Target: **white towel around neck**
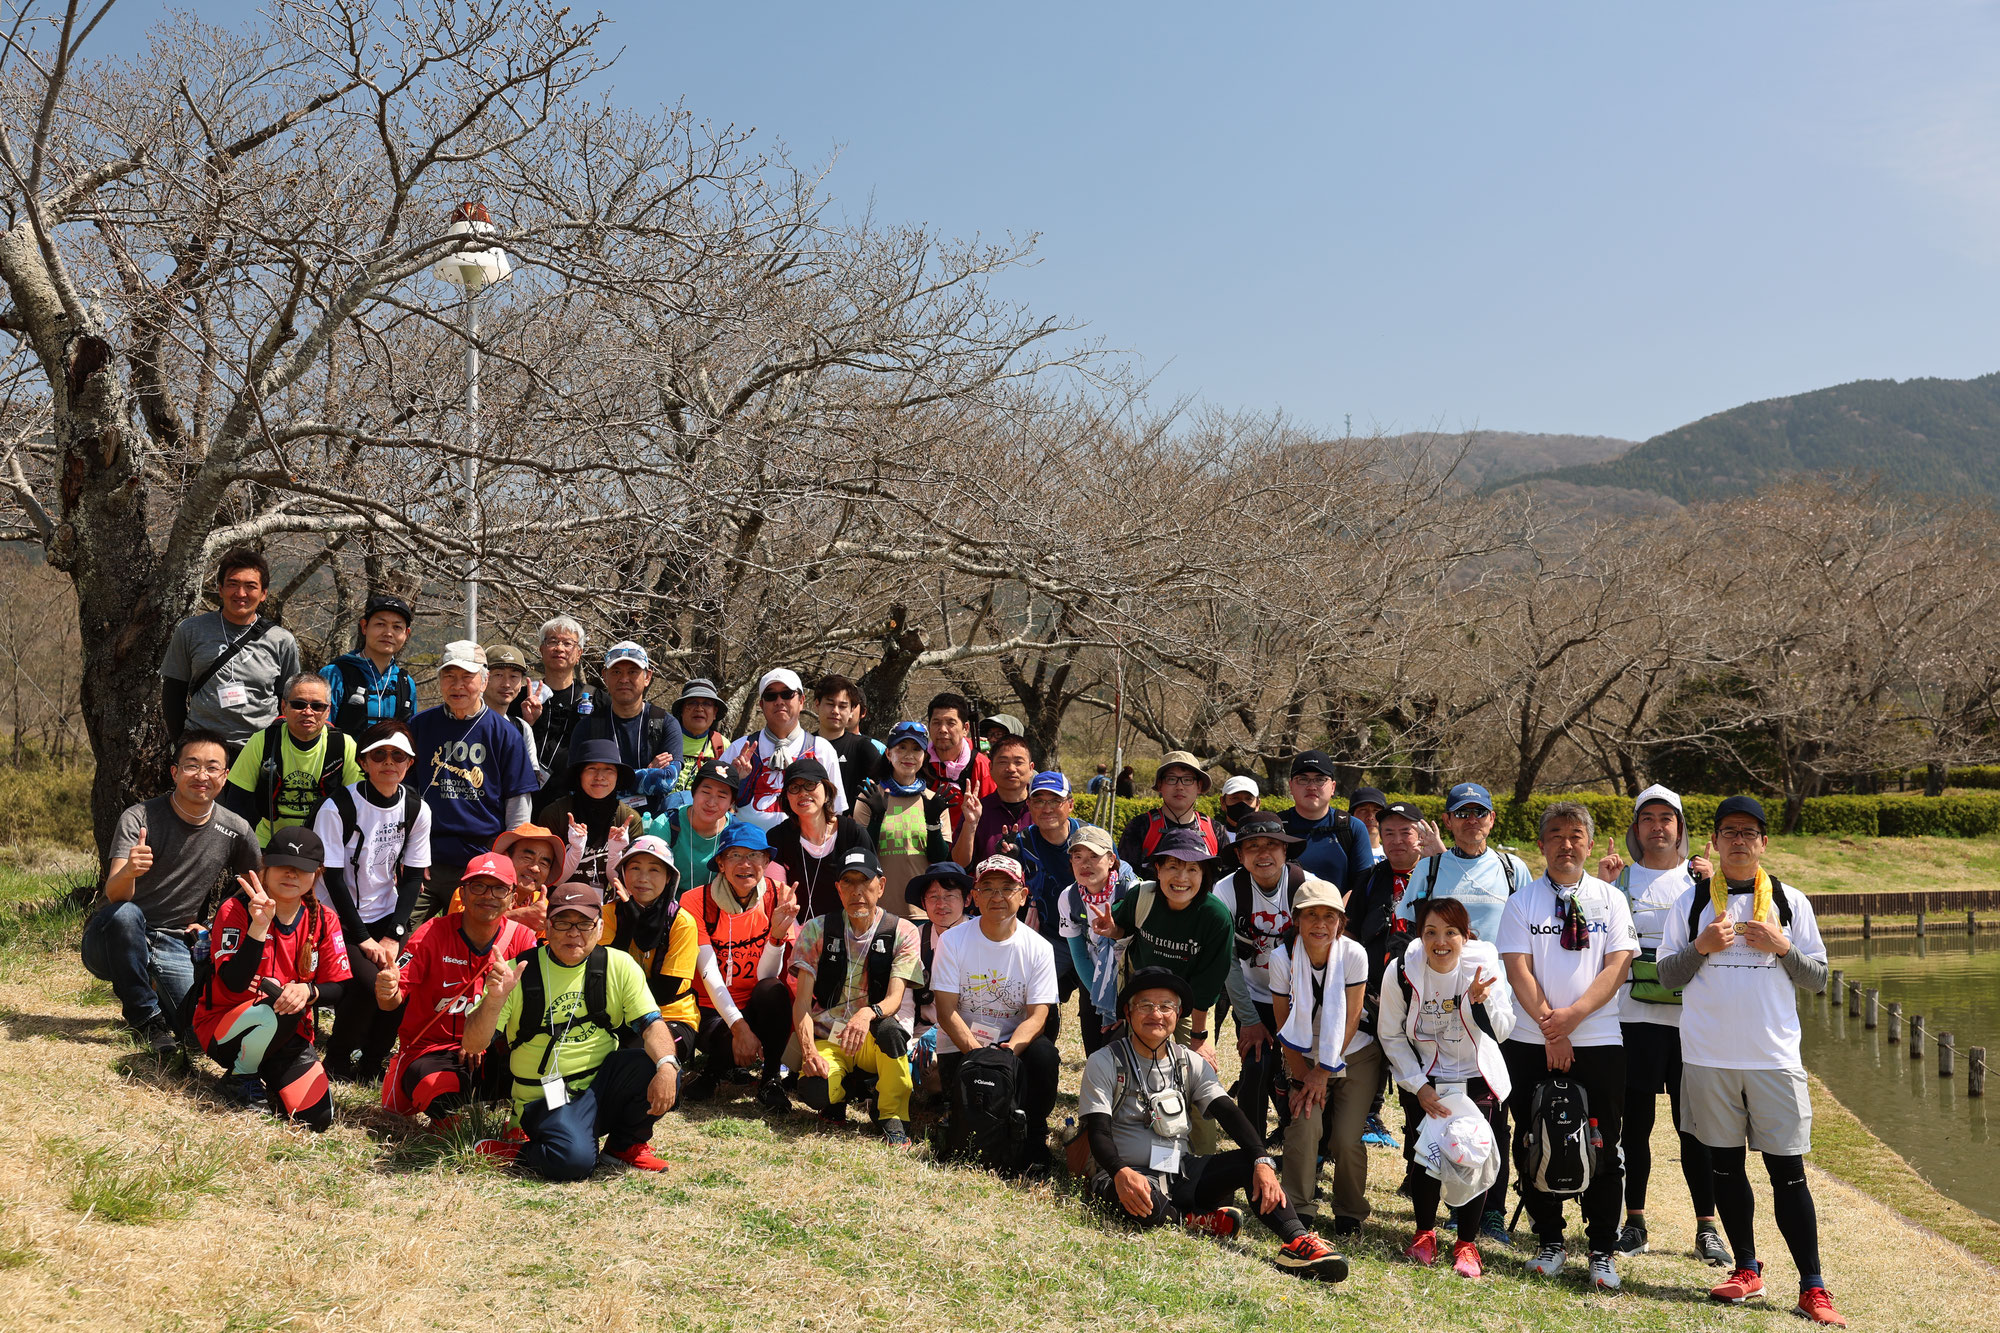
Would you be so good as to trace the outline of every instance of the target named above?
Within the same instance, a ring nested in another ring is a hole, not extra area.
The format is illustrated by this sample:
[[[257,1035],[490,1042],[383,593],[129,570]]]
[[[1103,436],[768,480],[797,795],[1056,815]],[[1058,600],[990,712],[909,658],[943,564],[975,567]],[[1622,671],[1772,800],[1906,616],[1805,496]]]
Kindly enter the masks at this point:
[[[1343,1050],[1346,1027],[1346,987],[1340,971],[1341,944],[1337,938],[1329,953],[1322,1001],[1319,1008],[1316,1036],[1313,997],[1313,967],[1302,939],[1294,941],[1291,952],[1291,1003],[1287,1019],[1278,1032],[1279,1040],[1287,1047],[1310,1057],[1317,1066],[1331,1073],[1340,1073],[1346,1068]]]

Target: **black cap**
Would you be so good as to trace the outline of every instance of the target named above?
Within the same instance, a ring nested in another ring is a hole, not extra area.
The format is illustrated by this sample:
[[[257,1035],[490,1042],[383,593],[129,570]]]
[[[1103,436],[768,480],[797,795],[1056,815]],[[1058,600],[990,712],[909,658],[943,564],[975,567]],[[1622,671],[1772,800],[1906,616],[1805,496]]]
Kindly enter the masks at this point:
[[[1765,810],[1759,801],[1749,795],[1738,795],[1727,798],[1718,805],[1715,816],[1714,825],[1718,829],[1724,817],[1734,814],[1744,814],[1753,817],[1762,829],[1768,830],[1768,823]]]
[[[309,828],[301,825],[284,828],[274,833],[264,852],[265,865],[277,865],[312,871],[320,869],[324,862],[325,854],[322,840]]]
[[[721,783],[734,794],[739,784],[739,779],[731,766],[718,758],[712,758],[701,763],[689,785],[690,794],[703,780],[713,780]]]
[[[1256,811],[1245,817],[1237,828],[1235,840],[1237,845],[1254,838],[1270,838],[1285,844],[1298,844],[1305,840],[1287,832],[1280,816],[1273,812]]]
[[[969,874],[956,861],[931,862],[922,873],[912,878],[906,887],[906,901],[920,906],[927,890],[933,883],[942,883],[956,888],[969,900],[973,889],[973,882]]]
[[[833,784],[827,769],[821,761],[811,756],[806,756],[793,761],[783,769],[783,784],[788,788],[792,782],[802,779],[816,781],[828,789],[828,796],[832,795]]]
[[[1382,817],[1396,816],[1414,823],[1422,823],[1426,817],[1423,811],[1413,803],[1400,801],[1386,805]]]
[[[1386,795],[1378,789],[1371,787],[1363,787],[1353,792],[1349,799],[1349,812],[1353,813],[1360,806],[1372,804],[1387,810],[1389,804]]]
[[[1293,760],[1290,772],[1293,777],[1307,773],[1323,775],[1331,778],[1336,776],[1333,761],[1324,751],[1310,750],[1298,754]]]
[[[1145,967],[1132,973],[1118,994],[1118,1011],[1122,1016],[1134,994],[1153,989],[1166,989],[1175,993],[1180,1000],[1184,1013],[1192,1004],[1192,992],[1189,983],[1177,974],[1163,967]]]
[[[871,880],[881,876],[883,872],[875,853],[866,847],[855,847],[847,852],[840,862],[838,874],[843,876],[850,871],[860,871],[867,875]]]
[[[400,596],[390,593],[374,593],[366,600],[361,619],[366,619],[381,611],[391,611],[403,616],[407,624],[414,625],[414,614],[411,604]]]

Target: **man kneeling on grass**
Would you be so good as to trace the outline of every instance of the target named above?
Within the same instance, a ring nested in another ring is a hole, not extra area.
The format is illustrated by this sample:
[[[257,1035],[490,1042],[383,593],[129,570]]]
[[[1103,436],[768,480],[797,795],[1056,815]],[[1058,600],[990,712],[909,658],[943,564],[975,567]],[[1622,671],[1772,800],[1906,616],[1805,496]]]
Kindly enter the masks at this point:
[[[843,910],[806,921],[794,952],[793,972],[799,982],[792,1015],[802,1054],[798,1096],[831,1123],[845,1124],[847,1091],[855,1069],[874,1079],[877,1119],[885,1142],[894,1147],[911,1146],[906,1125],[913,1085],[909,1059],[910,1027],[915,1012],[914,988],[924,980],[917,927],[881,909],[887,881],[874,853],[863,847],[847,852],[836,885]]]
[[[1146,1228],[1175,1223],[1225,1239],[1240,1231],[1243,1211],[1229,1204],[1239,1189],[1246,1192],[1260,1220],[1284,1242],[1275,1262],[1281,1270],[1302,1277],[1337,1283],[1347,1275],[1348,1262],[1298,1220],[1253,1124],[1226,1094],[1211,1065],[1174,1040],[1175,1025],[1193,1000],[1188,982],[1165,968],[1142,968],[1131,975],[1119,999],[1128,1034],[1090,1056],[1085,1065],[1077,1110],[1096,1165],[1088,1187],[1091,1197]],[[1191,1155],[1188,1143],[1196,1108],[1218,1123],[1241,1147],[1205,1156]]]
[[[263,876],[253,872],[237,877],[241,890],[217,909],[212,929],[211,972],[200,988],[191,1023],[202,1048],[231,1075],[224,1089],[244,1105],[267,1104],[274,1114],[322,1132],[331,1125],[333,1108],[328,1079],[314,1045],[316,1007],[337,1004],[351,973],[344,939],[334,912],[317,900],[314,891],[324,859],[322,842],[308,827],[292,826],[275,832],[265,852]]]
[[[629,953],[597,946],[603,906],[601,893],[587,884],[572,882],[555,886],[548,897],[548,940],[488,989],[466,1023],[461,1049],[469,1056],[486,1052],[499,1031],[509,1046],[518,1137],[480,1142],[477,1150],[553,1180],[587,1179],[599,1160],[598,1138],[604,1135],[606,1155],[642,1170],[663,1171],[668,1163],[651,1151],[649,1142],[656,1119],[674,1106],[678,1089],[678,1063],[669,1031],[650,995],[644,975]],[[619,1049],[619,1033],[629,1027],[640,1034],[644,1049]]]
[[[481,1054],[469,1054],[462,1048],[467,1015],[488,988],[495,986],[511,971],[510,962],[535,948],[538,938],[530,927],[505,916],[516,889],[515,867],[507,856],[489,852],[470,861],[457,892],[464,908],[420,925],[393,966],[377,971],[373,999],[384,1012],[402,1008],[396,1055],[382,1080],[382,1106],[403,1115],[427,1114],[434,1129],[447,1128],[458,1109],[470,1100],[497,1102],[507,1097],[511,1085],[505,1041],[496,1034]]]

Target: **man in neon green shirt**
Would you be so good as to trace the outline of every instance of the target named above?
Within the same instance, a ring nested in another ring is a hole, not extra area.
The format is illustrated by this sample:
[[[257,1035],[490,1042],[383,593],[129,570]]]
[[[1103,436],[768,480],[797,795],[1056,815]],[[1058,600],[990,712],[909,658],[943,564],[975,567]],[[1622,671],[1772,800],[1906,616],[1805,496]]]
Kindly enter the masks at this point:
[[[631,954],[597,945],[604,902],[597,888],[569,881],[548,893],[548,942],[525,955],[516,969],[496,960],[491,966],[483,1000],[467,1019],[461,1047],[469,1057],[486,1051],[497,1031],[505,1034],[509,1047],[518,1138],[480,1141],[477,1150],[555,1181],[587,1179],[598,1163],[598,1137],[605,1137],[604,1154],[638,1169],[661,1172],[668,1164],[649,1148],[654,1124],[677,1100],[679,1069],[672,1037]],[[629,1027],[640,1033],[644,1049],[619,1049],[618,1033]]]
[[[355,739],[329,726],[333,702],[330,684],[318,675],[301,671],[285,680],[279,693],[280,719],[251,736],[233,763],[220,803],[253,825],[260,846],[267,845],[276,830],[309,823],[318,803],[340,787],[361,782]]]

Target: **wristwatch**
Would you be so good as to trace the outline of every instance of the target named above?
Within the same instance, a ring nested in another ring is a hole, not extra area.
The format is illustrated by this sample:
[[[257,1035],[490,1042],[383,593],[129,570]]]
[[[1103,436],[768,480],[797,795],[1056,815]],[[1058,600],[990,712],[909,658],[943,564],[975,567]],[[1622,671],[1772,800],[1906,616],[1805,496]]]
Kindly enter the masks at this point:
[[[676,1053],[670,1051],[656,1063],[656,1071],[672,1064],[678,1071],[679,1063]]]
[[[1267,1155],[1258,1157],[1255,1161],[1255,1165],[1260,1165],[1268,1167],[1275,1171],[1277,1166],[1274,1160]]]

